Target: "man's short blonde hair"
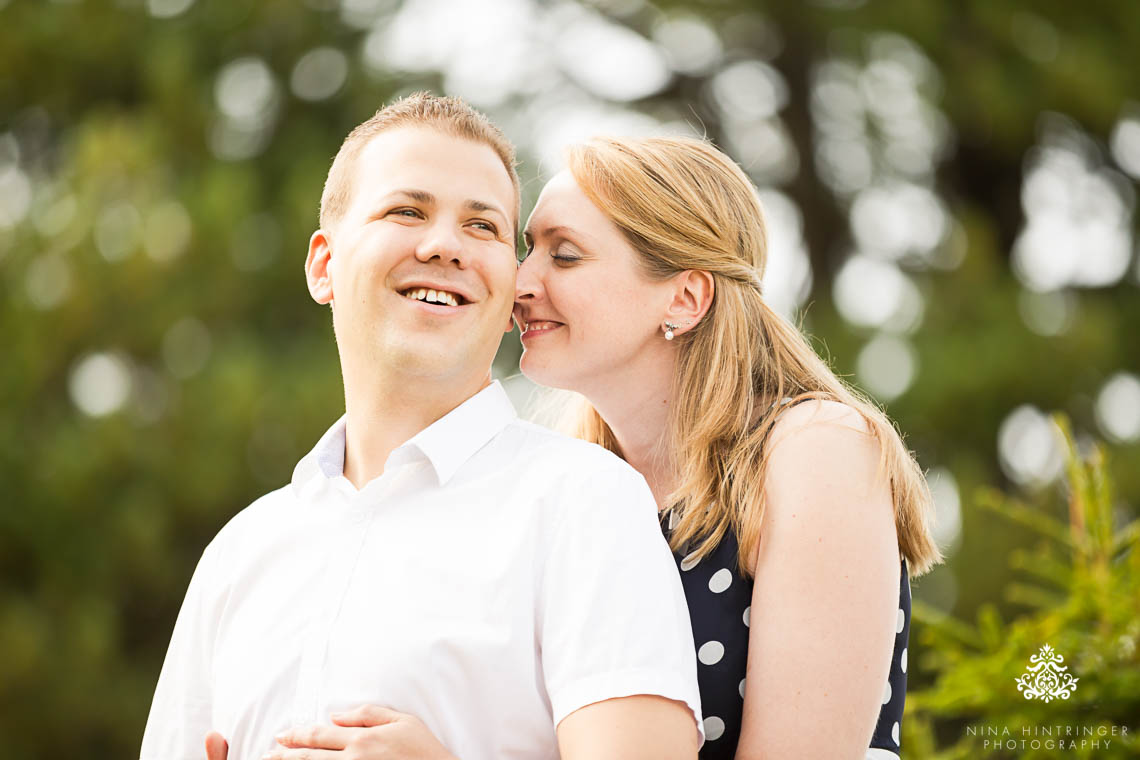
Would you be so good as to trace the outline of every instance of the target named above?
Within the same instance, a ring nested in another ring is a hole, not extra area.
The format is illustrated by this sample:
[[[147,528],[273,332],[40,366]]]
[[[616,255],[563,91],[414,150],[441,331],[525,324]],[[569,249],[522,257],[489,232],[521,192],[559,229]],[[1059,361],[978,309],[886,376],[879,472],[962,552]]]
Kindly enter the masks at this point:
[[[459,98],[436,96],[426,92],[418,92],[392,102],[352,130],[346,138],[333,161],[321,196],[319,224],[328,234],[343,216],[350,204],[356,159],[364,147],[374,137],[385,130],[406,126],[420,126],[434,128],[446,134],[483,144],[493,149],[499,157],[510,178],[515,191],[515,228],[519,214],[520,184],[515,165],[515,148],[498,127],[485,116]]]

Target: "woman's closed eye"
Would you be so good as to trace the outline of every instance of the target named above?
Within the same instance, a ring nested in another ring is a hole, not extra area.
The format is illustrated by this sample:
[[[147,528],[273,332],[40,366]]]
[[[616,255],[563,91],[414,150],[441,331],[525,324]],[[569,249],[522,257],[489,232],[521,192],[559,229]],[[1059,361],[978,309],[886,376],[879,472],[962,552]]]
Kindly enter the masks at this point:
[[[551,249],[550,254],[556,266],[565,267],[570,266],[579,262],[585,257],[575,246],[563,241]]]
[[[549,254],[556,266],[563,267],[571,266],[581,261],[584,257],[571,249],[565,244],[558,244],[551,248]],[[518,255],[518,262],[521,264],[526,261],[535,250],[535,243],[528,236],[524,236],[525,251]]]
[[[556,252],[551,254],[552,258],[558,266],[570,266],[581,261],[582,257],[580,256]]]

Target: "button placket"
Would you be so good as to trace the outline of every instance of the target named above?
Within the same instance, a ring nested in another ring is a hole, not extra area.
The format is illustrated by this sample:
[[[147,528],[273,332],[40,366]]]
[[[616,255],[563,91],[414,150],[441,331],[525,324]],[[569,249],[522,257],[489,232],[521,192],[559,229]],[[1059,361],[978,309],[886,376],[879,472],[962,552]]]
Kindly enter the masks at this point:
[[[324,673],[329,645],[342,604],[378,510],[397,487],[399,472],[387,472],[353,496],[342,494],[336,512],[337,528],[326,549],[328,560],[320,585],[320,604],[308,626],[303,649],[293,710],[295,723],[323,722],[328,718],[319,711],[322,704],[327,704]]]

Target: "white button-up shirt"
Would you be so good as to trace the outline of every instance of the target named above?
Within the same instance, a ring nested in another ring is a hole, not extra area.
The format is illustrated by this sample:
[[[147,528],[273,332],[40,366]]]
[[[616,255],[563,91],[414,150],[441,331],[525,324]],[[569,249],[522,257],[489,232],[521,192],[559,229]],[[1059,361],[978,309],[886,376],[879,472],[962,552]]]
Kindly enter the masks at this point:
[[[569,712],[601,700],[638,694],[659,695],[688,704],[701,728],[694,648],[686,603],[673,560],[658,526],[655,502],[643,479],[630,466],[600,447],[567,438],[518,419],[499,383],[493,383],[391,453],[382,475],[358,491],[343,475],[345,419],[338,421],[297,465],[290,485],[264,496],[233,518],[205,550],[189,586],[158,683],[142,745],[144,760],[202,759],[205,733],[218,729],[229,741],[229,760],[257,758],[275,746],[274,735],[291,726],[330,722],[329,714],[370,702],[419,716],[448,749],[465,760],[557,759],[556,726]]]

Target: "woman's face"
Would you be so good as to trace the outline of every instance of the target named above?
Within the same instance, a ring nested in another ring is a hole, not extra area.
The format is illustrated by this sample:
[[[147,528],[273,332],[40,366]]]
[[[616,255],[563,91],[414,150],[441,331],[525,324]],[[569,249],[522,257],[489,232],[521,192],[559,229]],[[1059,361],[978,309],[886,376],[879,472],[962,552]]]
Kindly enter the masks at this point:
[[[523,374],[539,384],[576,391],[590,396],[592,389],[603,388],[619,374],[634,376],[670,353],[661,330],[674,289],[670,281],[651,280],[640,265],[637,253],[619,229],[584,194],[568,171],[556,175],[545,187],[523,233],[528,253],[518,270],[514,316],[520,327],[524,349],[520,364]]]

